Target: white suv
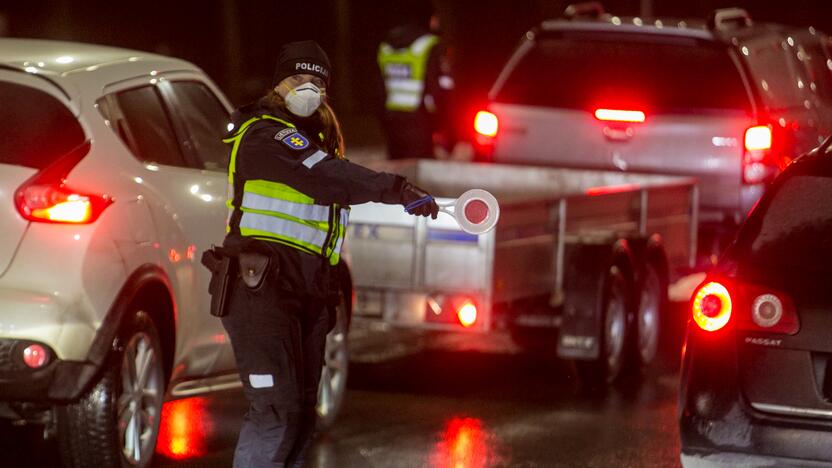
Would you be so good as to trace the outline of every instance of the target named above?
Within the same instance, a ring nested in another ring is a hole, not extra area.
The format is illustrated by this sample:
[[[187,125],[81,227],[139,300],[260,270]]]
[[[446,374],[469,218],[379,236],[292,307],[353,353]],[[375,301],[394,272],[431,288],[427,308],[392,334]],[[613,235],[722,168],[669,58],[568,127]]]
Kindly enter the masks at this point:
[[[198,261],[202,252],[225,236],[228,148],[220,141],[229,126],[230,104],[202,70],[185,61],[141,52],[90,45],[35,40],[1,39],[0,48],[0,223],[0,418],[47,424],[45,434],[57,434],[64,462],[70,466],[147,466],[154,452],[164,400],[238,385],[233,354],[220,321],[209,315],[208,272]],[[319,409],[323,425],[331,423],[345,389],[349,303],[338,308],[338,323],[329,338]],[[344,268],[344,297],[351,298],[349,275]]]

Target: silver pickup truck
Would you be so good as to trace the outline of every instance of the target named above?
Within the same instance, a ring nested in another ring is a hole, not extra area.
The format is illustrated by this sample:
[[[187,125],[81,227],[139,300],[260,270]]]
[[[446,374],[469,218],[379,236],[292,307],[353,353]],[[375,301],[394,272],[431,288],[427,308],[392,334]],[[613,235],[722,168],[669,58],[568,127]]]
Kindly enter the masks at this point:
[[[697,230],[697,188],[692,178],[615,172],[420,160],[377,163],[374,168],[401,174],[446,202],[473,187],[491,191],[500,203],[500,221],[492,232],[478,236],[462,232],[452,217],[442,214],[435,220],[409,216],[399,206],[368,204],[352,207],[348,238],[356,297],[354,321],[382,321],[397,327],[488,333],[506,330],[521,344],[526,333],[559,330],[557,348],[559,356],[574,359],[583,377],[602,383],[613,381],[629,358],[645,366],[656,356],[668,284],[694,261]]]
[[[704,266],[711,263],[732,238],[739,223],[762,194],[770,181],[792,158],[815,147],[832,129],[832,75],[829,71],[828,37],[815,29],[757,23],[742,9],[715,10],[709,21],[654,19],[613,16],[594,3],[568,7],[564,18],[545,21],[528,31],[496,80],[476,125],[477,156],[481,161],[694,176],[701,190],[700,249]]]

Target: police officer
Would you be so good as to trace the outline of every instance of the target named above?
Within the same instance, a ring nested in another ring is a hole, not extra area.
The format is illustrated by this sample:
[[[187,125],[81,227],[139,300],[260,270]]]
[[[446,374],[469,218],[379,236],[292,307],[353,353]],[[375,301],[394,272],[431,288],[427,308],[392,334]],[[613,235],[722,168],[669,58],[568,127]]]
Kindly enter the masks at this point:
[[[431,196],[399,176],[376,172],[344,160],[344,146],[337,118],[325,100],[331,74],[330,63],[324,51],[313,40],[287,44],[280,49],[271,91],[257,102],[242,108],[236,113],[235,128],[225,141],[232,146],[229,167],[230,216],[223,251],[239,259],[239,274],[235,275],[223,324],[230,338],[249,405],[234,454],[234,467],[270,467],[301,466],[315,427],[317,390],[324,359],[325,336],[335,323],[328,310],[334,303],[339,290],[337,272],[349,214],[349,205],[373,201],[406,206],[411,214],[436,217],[438,208]]]
[[[436,33],[438,29],[438,19],[427,0],[411,0],[411,3],[400,6],[400,13],[407,21],[392,29],[378,48],[378,62],[384,83],[385,97],[385,109],[382,116],[382,124],[386,138],[389,157],[393,159],[434,157],[434,142],[447,152],[452,151],[456,141],[450,103],[454,86],[447,50]]]

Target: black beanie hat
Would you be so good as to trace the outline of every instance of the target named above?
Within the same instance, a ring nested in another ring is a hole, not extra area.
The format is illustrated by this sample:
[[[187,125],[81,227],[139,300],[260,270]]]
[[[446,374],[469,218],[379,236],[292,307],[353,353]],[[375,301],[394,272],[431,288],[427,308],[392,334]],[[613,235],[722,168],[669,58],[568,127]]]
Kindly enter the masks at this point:
[[[328,87],[330,80],[330,63],[327,55],[324,51],[315,41],[309,40],[289,43],[282,46],[279,52],[272,85],[274,87],[284,79],[292,75],[299,74],[310,74],[322,78]]]

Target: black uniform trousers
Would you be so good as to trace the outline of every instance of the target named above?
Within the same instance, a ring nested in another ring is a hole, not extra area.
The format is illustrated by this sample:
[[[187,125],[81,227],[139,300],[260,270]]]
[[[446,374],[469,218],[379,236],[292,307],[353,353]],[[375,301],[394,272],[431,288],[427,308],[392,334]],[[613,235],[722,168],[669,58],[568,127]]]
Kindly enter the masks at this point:
[[[387,110],[384,115],[383,125],[386,139],[388,154],[390,159],[420,158],[434,158],[433,130],[430,116],[423,110],[410,112],[391,111]]]
[[[249,406],[239,436],[233,463],[234,468],[289,467],[302,467],[315,429],[317,392],[324,359],[326,335],[331,327],[326,305],[323,300],[278,289],[273,275],[277,273],[273,267],[258,289],[251,289],[238,278],[231,295],[228,314],[222,320],[231,342]]]

